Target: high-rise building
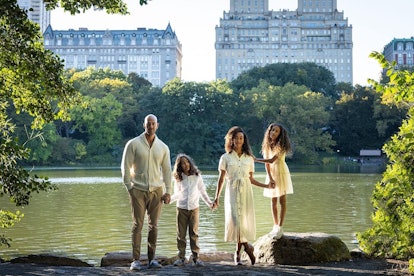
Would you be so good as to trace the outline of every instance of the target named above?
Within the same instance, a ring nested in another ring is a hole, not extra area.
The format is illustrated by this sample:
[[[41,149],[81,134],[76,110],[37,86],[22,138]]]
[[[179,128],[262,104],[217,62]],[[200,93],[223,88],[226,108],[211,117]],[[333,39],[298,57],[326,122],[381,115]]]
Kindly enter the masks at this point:
[[[49,25],[43,35],[45,48],[50,50],[59,55],[64,61],[65,69],[75,68],[76,69],[84,69],[90,66],[97,68],[109,68],[113,70],[120,70],[127,75],[133,72],[146,79],[151,82],[154,86],[162,86],[168,81],[174,78],[181,78],[182,66],[182,47],[175,33],[169,23],[167,28],[163,30],[140,28],[133,30],[89,30],[86,28],[63,30],[54,30]]]
[[[262,67],[269,64],[278,63],[289,63],[312,62],[325,67],[333,73],[337,82],[353,83],[352,59],[352,27],[344,17],[344,13],[337,10],[337,0],[298,0],[298,7],[296,11],[284,10],[274,11],[269,9],[268,0],[230,0],[230,11],[224,12],[219,24],[216,28],[216,78],[222,78],[230,81],[234,79],[241,73],[254,67]]]
[[[40,25],[40,30],[43,34],[47,27],[50,23],[51,12],[46,10],[46,8],[43,0],[17,0],[19,7],[27,11],[28,17],[31,20],[36,23]]]
[[[403,66],[412,67],[414,64],[414,37],[409,38],[394,39],[384,47],[383,54],[386,59],[391,62],[395,61],[397,64],[397,66]]]

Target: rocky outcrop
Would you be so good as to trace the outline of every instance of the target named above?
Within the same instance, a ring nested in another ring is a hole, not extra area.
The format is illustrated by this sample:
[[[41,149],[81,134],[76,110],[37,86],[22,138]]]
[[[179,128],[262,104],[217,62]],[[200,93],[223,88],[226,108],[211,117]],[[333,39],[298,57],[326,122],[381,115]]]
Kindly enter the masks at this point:
[[[30,255],[22,257],[15,258],[10,261],[12,263],[30,263],[43,265],[54,266],[63,266],[86,267],[91,267],[92,265],[80,260],[66,257],[56,256],[45,254],[41,254],[39,255]]]
[[[346,245],[338,237],[322,233],[285,233],[280,239],[276,239],[273,235],[265,235],[261,237],[253,244],[255,248],[256,263],[270,266],[279,264],[292,265],[303,265],[319,263],[335,262],[348,260],[352,257]],[[80,260],[64,257],[43,254],[39,255],[30,255],[13,259],[9,262],[14,263],[33,263],[42,265],[57,266],[90,267],[91,265]],[[111,252],[106,254],[101,260],[101,267],[129,267],[133,255],[129,252]],[[208,253],[200,253],[199,258],[206,263],[233,263],[233,252],[229,253],[225,252],[212,252]],[[156,258],[163,266],[170,265],[177,259],[177,256],[168,257],[162,256],[156,256]],[[148,259],[146,255],[142,255],[140,260],[142,265],[147,265]],[[242,258],[246,264],[250,263],[247,254],[243,253]]]
[[[256,259],[256,263],[278,264],[299,265],[337,261],[349,260],[351,257],[350,253],[347,247],[338,237],[322,233],[285,233],[279,240],[273,235],[268,234],[261,237],[254,243]],[[243,254],[242,258],[247,260],[247,255]]]
[[[351,255],[347,247],[338,237],[322,233],[285,233],[280,239],[276,239],[274,235],[265,235],[259,238],[254,244],[255,249],[256,263],[261,263],[270,265],[283,264],[290,264],[303,265],[315,263],[349,260]],[[101,260],[101,266],[128,266],[132,258],[131,253],[127,252],[111,252],[106,254]],[[229,262],[233,262],[233,253],[221,252],[214,252],[210,253],[201,253],[199,257],[205,262],[218,262],[222,261]],[[169,258],[167,257],[157,256],[157,260],[163,265],[170,265],[176,260],[176,256]],[[148,260],[146,255],[142,255],[140,260],[143,265],[147,264]],[[246,263],[250,263],[247,254],[243,253],[242,258]]]
[[[106,254],[101,260],[101,267],[114,266],[129,266],[131,262],[132,258],[132,254],[128,252],[111,252]],[[199,257],[202,261],[207,262],[233,261],[233,254],[225,252],[213,252],[209,253],[200,253]],[[177,255],[169,258],[164,256],[156,256],[156,258],[163,266],[167,265],[171,265],[177,259]],[[142,254],[140,259],[141,265],[148,265],[148,260],[147,255]]]

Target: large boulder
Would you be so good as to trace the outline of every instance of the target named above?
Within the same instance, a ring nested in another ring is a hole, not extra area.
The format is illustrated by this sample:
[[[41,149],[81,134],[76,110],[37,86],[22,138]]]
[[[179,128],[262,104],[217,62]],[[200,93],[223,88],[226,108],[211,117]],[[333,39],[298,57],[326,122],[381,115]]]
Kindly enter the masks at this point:
[[[254,243],[256,259],[256,263],[276,264],[299,265],[336,261],[349,260],[351,257],[350,253],[347,247],[338,237],[323,233],[286,233],[278,240],[274,235],[268,234],[261,237]],[[247,259],[247,254],[243,253],[242,259]]]

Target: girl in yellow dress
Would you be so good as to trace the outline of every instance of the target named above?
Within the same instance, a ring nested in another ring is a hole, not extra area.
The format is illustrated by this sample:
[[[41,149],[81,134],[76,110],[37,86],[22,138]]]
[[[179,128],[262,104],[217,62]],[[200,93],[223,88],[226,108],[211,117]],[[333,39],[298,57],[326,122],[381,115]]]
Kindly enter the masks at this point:
[[[266,183],[275,183],[275,189],[264,189],[263,196],[271,198],[271,208],[273,217],[274,225],[270,234],[274,235],[279,239],[283,234],[282,226],[284,222],[286,211],[286,194],[293,194],[293,187],[290,172],[285,160],[285,155],[291,153],[291,145],[288,133],[280,124],[272,123],[268,127],[264,135],[261,152],[262,152],[264,159],[255,159],[256,162],[264,162],[265,164],[267,174]],[[278,199],[280,204],[280,219],[279,221],[278,208]]]

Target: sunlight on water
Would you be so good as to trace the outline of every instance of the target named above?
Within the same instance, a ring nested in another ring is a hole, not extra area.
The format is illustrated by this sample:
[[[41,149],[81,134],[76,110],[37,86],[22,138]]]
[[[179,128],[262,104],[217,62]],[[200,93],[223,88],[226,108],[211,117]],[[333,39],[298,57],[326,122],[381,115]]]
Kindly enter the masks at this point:
[[[42,175],[48,175],[53,183],[58,184],[59,190],[47,193],[34,194],[30,204],[21,210],[25,215],[24,219],[12,228],[5,231],[5,235],[13,239],[11,248],[1,247],[0,257],[7,259],[21,255],[45,253],[59,254],[84,260],[93,265],[100,265],[101,258],[108,252],[131,251],[130,243],[131,219],[129,199],[118,170],[67,170],[63,171],[42,171]],[[285,232],[323,232],[339,236],[350,249],[357,247],[354,234],[370,226],[370,216],[372,209],[369,199],[373,188],[380,175],[371,174],[312,173],[299,172],[291,174],[294,185],[294,194],[288,196],[288,207],[284,229]],[[235,247],[234,243],[224,243],[224,215],[223,204],[218,210],[212,211],[200,200],[200,246],[202,252],[221,251],[233,252]],[[174,204],[164,206],[159,224],[159,233],[157,255],[170,257],[176,254],[176,226],[175,219],[176,209]],[[270,199],[262,197],[262,189],[254,187],[257,238],[269,232],[272,227],[272,219],[270,211]],[[205,172],[203,177],[210,198],[214,197],[217,178],[217,172]],[[0,201],[1,208],[17,210],[4,196]],[[145,223],[143,233],[142,253],[146,255],[146,225]],[[258,179],[264,182],[264,173],[255,173]]]
[[[52,183],[57,184],[105,184],[118,183],[122,183],[122,178],[120,177],[79,177],[73,178],[67,177],[69,178],[51,178],[49,179]]]

